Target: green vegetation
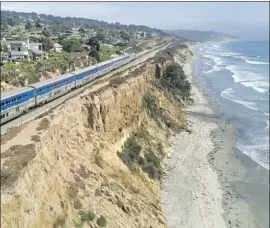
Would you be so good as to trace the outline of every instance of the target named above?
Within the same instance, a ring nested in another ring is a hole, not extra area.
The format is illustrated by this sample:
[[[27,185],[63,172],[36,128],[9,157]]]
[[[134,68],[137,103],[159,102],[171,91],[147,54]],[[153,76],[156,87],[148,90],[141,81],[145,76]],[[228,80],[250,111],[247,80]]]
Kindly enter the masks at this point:
[[[29,31],[31,30],[32,26],[31,22],[28,20],[27,21],[27,22],[25,26],[25,29]]]
[[[95,218],[96,217],[94,213],[89,211],[84,212],[83,210],[81,213],[80,211],[80,215],[81,221],[82,223],[90,221],[93,221]]]
[[[109,46],[101,45],[100,48],[100,52],[99,50],[100,55],[100,59],[101,61],[105,61],[111,59],[111,55],[119,53],[117,54],[120,54],[121,48],[117,46],[107,47]]]
[[[175,63],[173,63],[166,68],[166,71],[164,75],[160,79],[160,83],[163,87],[171,92],[175,95],[179,95],[182,97],[189,97],[190,95],[191,86],[182,68],[179,64]]]
[[[101,156],[99,152],[100,151],[97,151],[94,156],[94,160],[95,164],[96,164],[101,168],[103,168],[103,161]]]
[[[89,60],[86,53],[73,54],[71,53],[49,53],[49,58],[38,61],[33,62],[29,61],[22,61],[17,64],[11,63],[7,63],[1,66],[1,80],[14,86],[25,86],[26,79],[28,80],[28,84],[38,82],[41,76],[47,77],[47,75],[51,73],[56,74],[58,69],[60,74],[64,74],[71,71],[74,71],[76,66],[81,66],[81,62],[85,67],[90,65],[93,60]]]
[[[76,222],[77,221],[72,221],[74,222],[74,226],[77,228],[80,228],[84,225],[82,224],[86,222],[90,222],[95,221],[93,220],[97,217],[96,216],[93,212],[89,211],[81,211],[79,212],[80,218],[80,220]]]
[[[134,167],[134,163],[139,163],[140,155],[142,148],[139,144],[135,136],[134,135],[130,135],[132,136],[128,138],[124,144],[123,148],[121,153],[118,152],[118,155],[127,166],[131,171]]]
[[[53,228],[65,227],[66,217],[67,216],[65,213],[65,216],[61,216],[57,217],[57,218],[54,224],[53,223]]]
[[[160,163],[161,159],[157,157],[154,153],[150,147],[145,150],[144,151],[142,147],[139,143],[138,137],[145,137],[140,132],[137,136],[137,134],[132,134],[125,142],[121,153],[119,152],[117,153],[119,157],[127,166],[131,171],[135,171],[135,166],[140,166],[144,172],[148,174],[150,178],[160,180],[162,175],[162,170],[161,165]],[[121,202],[119,202],[119,207],[121,206]]]
[[[66,39],[68,40],[64,40],[59,43],[62,45],[63,45],[63,50],[69,52],[80,52],[84,51],[84,49],[82,45],[81,44],[78,39]]]
[[[39,15],[36,13],[25,13],[21,12],[7,11],[1,11],[1,31],[3,31],[2,29],[6,29],[8,25],[12,26],[16,25],[20,25],[22,20],[28,20],[27,23],[31,27],[27,26],[27,28],[32,29],[33,27],[40,28],[41,26],[40,24],[41,22],[47,26],[54,33],[61,32],[65,32],[69,29],[75,24],[79,27],[83,27],[81,28],[84,29],[79,31],[82,32],[88,29],[93,29],[97,31],[101,34],[106,35],[103,33],[108,32],[111,36],[118,34],[117,31],[121,30],[125,33],[120,34],[123,39],[128,40],[130,34],[139,31],[150,33],[154,32],[161,35],[166,35],[163,31],[158,29],[152,28],[142,25],[134,25],[132,24],[128,25],[124,25],[117,22],[115,23],[111,23],[84,18],[64,17],[58,17],[51,15],[47,15],[43,14]],[[33,25],[31,24],[30,19],[34,21]]]
[[[102,215],[98,218],[97,223],[99,227],[106,227],[107,223],[106,218]]]
[[[166,48],[165,50],[161,51],[156,55],[155,59],[155,63],[158,64],[163,63],[169,60],[173,62],[166,68],[166,69],[162,76],[158,65],[156,65],[156,76],[158,79],[158,86],[161,86],[162,88],[176,96],[181,97],[179,98],[184,99],[189,98],[190,94],[191,86],[182,68],[179,64],[174,62],[174,56],[176,53],[178,48],[179,49],[183,49],[188,47],[184,44],[180,43],[176,43],[175,47],[173,48]]]
[[[148,93],[143,96],[143,102],[142,100],[143,107],[151,119],[152,118],[158,125],[158,126],[162,127],[162,123],[164,123],[166,126],[174,131],[177,131],[181,129],[181,127],[167,112],[167,111],[160,107],[158,101],[156,97]],[[159,148],[159,152],[161,149],[162,148]]]
[[[166,48],[166,49],[161,51],[157,53],[155,59],[155,63],[164,63],[164,62],[169,60],[173,61],[174,59],[175,49],[170,48]]]

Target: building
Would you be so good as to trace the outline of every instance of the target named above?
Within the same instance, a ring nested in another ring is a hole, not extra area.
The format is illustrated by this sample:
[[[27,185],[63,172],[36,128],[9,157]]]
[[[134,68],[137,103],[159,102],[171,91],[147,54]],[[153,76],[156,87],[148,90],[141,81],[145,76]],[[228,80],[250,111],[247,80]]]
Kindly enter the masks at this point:
[[[54,51],[57,52],[62,52],[63,48],[63,46],[58,43],[54,43],[53,46]]]
[[[9,53],[7,52],[3,52],[3,50],[0,54],[1,58],[1,62],[7,62],[8,61]]]
[[[30,43],[28,38],[27,41],[6,41],[7,46],[9,53],[9,57],[12,59],[20,59],[33,60],[43,58],[44,54],[44,53],[42,49],[42,43]]]

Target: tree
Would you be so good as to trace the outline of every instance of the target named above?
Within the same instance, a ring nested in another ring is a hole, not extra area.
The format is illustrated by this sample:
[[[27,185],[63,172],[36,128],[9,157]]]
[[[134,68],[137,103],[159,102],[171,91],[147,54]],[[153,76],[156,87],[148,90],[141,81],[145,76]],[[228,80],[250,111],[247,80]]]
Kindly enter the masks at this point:
[[[98,63],[99,61],[100,63],[100,56],[97,50],[94,49],[90,51],[89,56],[90,56],[96,59]]]
[[[120,33],[120,37],[124,40],[129,41],[130,39],[130,37],[128,33],[124,31],[121,31]]]
[[[35,23],[35,27],[38,29],[42,28],[41,24],[40,23],[40,19],[37,19]]]
[[[12,26],[16,25],[16,23],[14,19],[10,17],[8,18],[7,19],[7,23],[8,25],[14,27]]]
[[[84,28],[80,27],[82,28],[79,28],[78,32],[79,30],[79,33],[85,34],[85,32],[86,32]]]
[[[27,30],[30,31],[32,27],[32,25],[30,21],[28,19],[25,26],[26,31]]]
[[[105,34],[102,32],[97,32],[96,38],[99,42],[100,41],[104,42],[105,38]]]
[[[152,38],[152,34],[147,32],[146,35],[147,38],[150,39]]]
[[[46,37],[50,37],[51,35],[49,31],[45,28],[45,29],[42,30],[42,34]]]
[[[100,45],[97,39],[98,38],[93,37],[91,38],[90,38],[87,44],[87,45],[91,46],[91,49],[94,49],[98,51],[100,50]]]
[[[42,47],[44,51],[48,51],[52,49],[53,47],[53,41],[50,39],[46,37],[42,38],[41,39]]]
[[[69,40],[64,40],[62,41],[63,49],[64,51],[71,52],[82,52],[84,49],[80,43],[79,40],[75,39],[67,39]]]

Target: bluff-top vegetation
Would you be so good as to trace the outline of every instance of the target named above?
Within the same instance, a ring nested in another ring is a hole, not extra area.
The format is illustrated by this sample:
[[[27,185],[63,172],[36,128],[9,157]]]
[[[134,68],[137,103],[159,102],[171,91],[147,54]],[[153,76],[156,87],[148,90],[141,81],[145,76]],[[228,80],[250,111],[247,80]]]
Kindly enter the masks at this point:
[[[32,20],[38,20],[43,23],[49,25],[53,33],[61,32],[65,32],[73,26],[81,27],[86,29],[90,29],[101,30],[106,31],[121,30],[129,32],[141,31],[149,33],[156,32],[161,35],[167,34],[161,30],[155,28],[151,28],[143,25],[136,25],[132,24],[128,25],[121,24],[117,22],[113,23],[109,23],[104,21],[100,21],[92,19],[83,18],[67,17],[63,17],[43,14],[31,13],[18,12],[10,11],[1,11],[1,30],[7,28],[8,24],[10,26],[19,25],[23,19]]]

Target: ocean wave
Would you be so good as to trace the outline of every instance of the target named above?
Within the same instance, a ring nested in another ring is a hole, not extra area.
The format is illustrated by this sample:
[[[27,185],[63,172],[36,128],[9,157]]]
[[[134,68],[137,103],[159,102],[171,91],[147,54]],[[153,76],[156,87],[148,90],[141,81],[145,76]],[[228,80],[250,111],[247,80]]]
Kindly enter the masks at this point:
[[[239,83],[239,82],[250,81],[259,81],[266,80],[264,79],[266,78],[261,75],[254,73],[255,72],[245,70],[244,68],[240,66],[230,65],[225,68],[233,73],[233,75],[232,76],[234,80],[234,82]]]
[[[245,60],[246,63],[257,65],[269,65],[269,63],[265,62],[256,61],[246,60]]]
[[[218,54],[223,57],[235,57],[238,56],[236,57],[243,56],[239,53],[229,52],[226,52]]]
[[[235,83],[239,83],[246,87],[249,87],[260,93],[269,93],[269,83],[267,79],[263,76],[254,72],[245,70],[246,69],[240,66],[230,65],[225,68],[234,74],[232,76]]]
[[[223,65],[224,63],[222,59],[223,58],[218,57],[214,55],[208,54],[204,55],[204,57],[205,57],[212,60],[217,64],[215,65]]]
[[[208,74],[213,72],[217,72],[221,70],[222,69],[216,66],[218,65],[215,65],[212,69],[207,71],[203,71],[203,73]]]
[[[233,89],[232,88],[228,88],[223,91],[222,91],[220,95],[224,98],[226,99],[242,105],[248,108],[253,110],[258,111],[258,109],[256,103],[248,101],[246,101],[235,99],[234,93],[235,93]]]
[[[244,85],[244,86],[253,88],[255,90],[260,93],[268,93],[269,89],[269,82],[264,80],[258,80],[256,81],[248,81],[240,82],[240,84]]]
[[[269,157],[267,157],[268,152],[264,154],[262,151],[266,151],[269,150],[269,143],[259,144],[247,145],[242,143],[238,141],[236,146],[237,146],[238,149],[248,156],[254,161],[259,164],[266,169],[269,170]]]

